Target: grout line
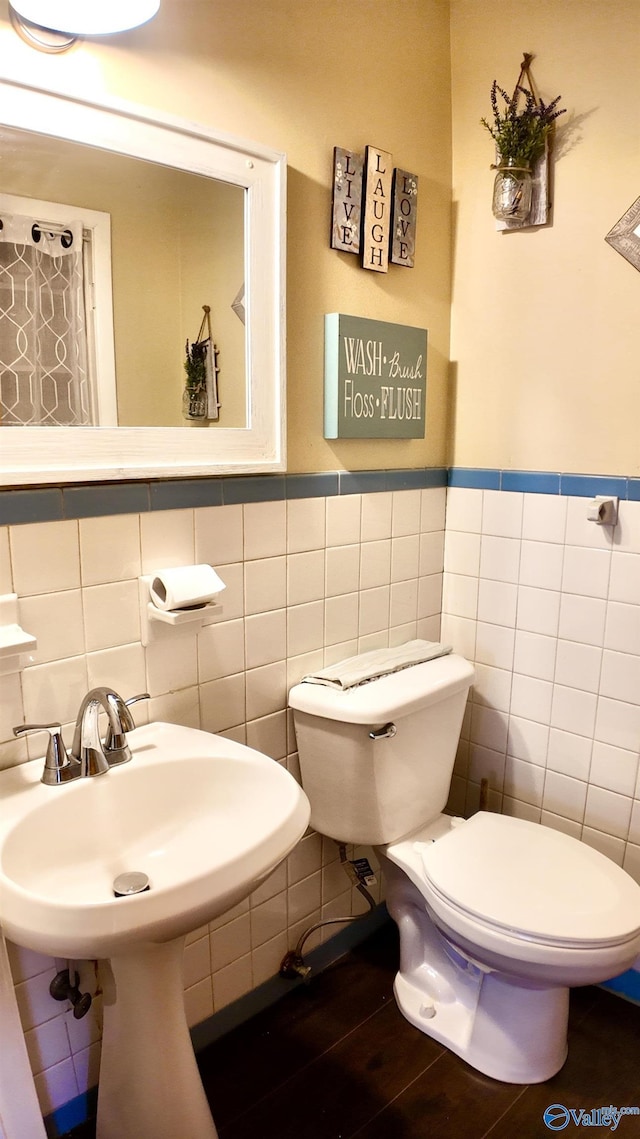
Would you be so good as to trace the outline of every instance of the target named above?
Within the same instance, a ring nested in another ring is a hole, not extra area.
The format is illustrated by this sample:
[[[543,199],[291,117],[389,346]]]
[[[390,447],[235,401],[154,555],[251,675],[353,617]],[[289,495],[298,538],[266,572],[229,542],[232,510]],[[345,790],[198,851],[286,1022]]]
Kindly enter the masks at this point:
[[[439,1054],[433,1058],[429,1064],[417,1075],[399,1092],[389,1100],[383,1107],[367,1120],[354,1132],[351,1135],[342,1137],[342,1139],[355,1139],[390,1107],[395,1103],[419,1080],[436,1064],[449,1054],[451,1054],[447,1048],[441,1045],[441,1050]]]
[[[272,1086],[269,1091],[253,1102],[237,1115],[232,1116],[225,1122],[225,1128],[235,1124],[240,1120],[244,1118],[272,1096],[276,1092],[280,1092],[315,1064],[329,1054],[336,1048],[380,1013],[388,1005],[388,997],[382,996],[380,1005],[375,1010],[342,1036],[335,1040],[332,1044],[280,1082]]]
[[[526,1085],[521,1089],[520,1093],[516,1095],[514,1099],[495,1120],[479,1139],[486,1139],[502,1120],[506,1117],[525,1094],[526,1092],[530,1090],[530,1085]]]

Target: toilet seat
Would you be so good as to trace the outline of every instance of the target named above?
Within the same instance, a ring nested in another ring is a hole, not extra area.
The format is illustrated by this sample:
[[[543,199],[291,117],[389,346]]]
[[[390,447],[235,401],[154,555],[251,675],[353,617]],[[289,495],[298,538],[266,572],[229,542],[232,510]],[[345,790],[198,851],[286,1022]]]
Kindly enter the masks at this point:
[[[378,851],[387,886],[387,905],[400,933],[400,966],[393,989],[402,1014],[413,1024],[492,1078],[523,1084],[547,1081],[560,1069],[566,1057],[569,987],[598,984],[631,968],[640,952],[640,885],[607,858],[573,838],[536,823],[481,812],[466,821],[441,814]]]
[[[480,812],[463,824],[455,827],[435,842],[420,844],[420,858],[424,887],[446,910],[450,918],[470,919],[475,926],[507,937],[565,949],[623,946],[640,934],[639,886],[624,871],[596,850],[559,831],[509,816]]]

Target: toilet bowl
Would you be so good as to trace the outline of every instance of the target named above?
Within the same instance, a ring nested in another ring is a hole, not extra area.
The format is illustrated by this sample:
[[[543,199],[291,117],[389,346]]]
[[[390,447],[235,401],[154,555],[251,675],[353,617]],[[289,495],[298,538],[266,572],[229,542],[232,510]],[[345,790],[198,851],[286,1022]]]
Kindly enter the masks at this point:
[[[562,832],[511,816],[481,812],[464,821],[444,814],[462,718],[474,671],[464,659],[452,653],[344,691],[302,682],[290,691],[289,703],[293,709],[303,785],[311,804],[311,826],[341,842],[374,845],[386,879],[388,909],[400,932],[400,967],[393,987],[398,1006],[409,1021],[487,1075],[506,1082],[535,1083],[551,1078],[566,1060],[569,987],[602,982],[630,968],[640,953],[640,886],[606,856]]]
[[[387,905],[400,930],[401,962],[393,991],[405,1017],[484,1073],[505,1082],[532,1083],[550,1079],[566,1060],[569,987],[601,982],[631,967],[640,950],[640,889],[626,873],[599,852],[562,833],[524,820],[480,812],[463,824],[445,816],[404,839],[377,850],[387,879]]]

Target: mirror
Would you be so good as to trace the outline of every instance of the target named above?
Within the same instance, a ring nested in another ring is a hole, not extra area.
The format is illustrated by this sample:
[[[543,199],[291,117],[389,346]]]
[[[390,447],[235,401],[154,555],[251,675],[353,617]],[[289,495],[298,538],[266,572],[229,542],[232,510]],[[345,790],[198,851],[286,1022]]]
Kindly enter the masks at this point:
[[[51,223],[50,236],[61,226],[83,223],[83,256],[78,256],[78,291],[89,308],[74,333],[84,337],[94,324],[105,336],[86,336],[88,352],[94,349],[88,376],[82,378],[91,389],[87,419],[97,426],[184,426],[183,405],[185,344],[196,341],[203,316],[203,302],[209,305],[213,341],[217,351],[219,409],[216,417],[189,421],[200,426],[246,427],[246,327],[232,306],[244,282],[244,189],[211,178],[79,144],[0,126],[0,220],[2,224],[0,250],[4,286],[17,268],[8,314],[0,305],[0,422],[7,426],[17,417],[13,411],[17,383],[25,389],[23,425],[38,417],[33,390],[37,385],[32,368],[23,378],[3,363],[16,360],[21,324],[16,319],[16,301],[25,287],[23,258],[15,258],[16,246],[8,236],[29,237],[32,223],[42,228]],[[75,421],[56,400],[50,419],[62,426]],[[24,316],[31,330],[38,319],[41,305],[24,304]],[[46,233],[34,250],[50,264],[54,259],[42,245],[55,246]],[[26,218],[21,234],[10,236],[7,219]],[[43,302],[42,309],[65,303],[60,291]],[[109,329],[104,329],[110,312],[114,315]],[[45,271],[38,265],[41,288]],[[61,273],[52,277],[60,289]]]
[[[284,470],[284,155],[207,129],[122,103],[88,104],[51,92],[0,80],[0,212],[10,204],[22,215],[25,202],[53,225],[79,210],[86,216],[85,241],[95,218],[106,218],[108,267],[113,284],[113,301],[100,299],[94,310],[99,374],[115,373],[114,407],[92,420],[109,426],[0,426],[0,485]],[[184,418],[185,344],[203,336],[207,307],[217,355],[220,415],[193,422]]]

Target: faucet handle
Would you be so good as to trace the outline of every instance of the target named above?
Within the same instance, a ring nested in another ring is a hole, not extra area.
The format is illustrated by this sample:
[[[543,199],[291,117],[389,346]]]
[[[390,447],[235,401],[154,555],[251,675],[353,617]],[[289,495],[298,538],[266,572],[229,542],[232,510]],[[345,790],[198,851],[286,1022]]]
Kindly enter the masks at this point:
[[[129,707],[138,702],[143,700],[150,699],[150,694],[145,692],[137,695],[125,700],[126,707]]]
[[[115,702],[120,721],[121,732],[115,733],[110,724],[107,730],[104,743],[104,749],[109,765],[114,766],[127,761],[132,757],[125,737],[127,732],[135,729],[135,722],[127,709],[132,705],[142,700],[151,698],[149,693],[141,693],[126,700],[119,697]]]
[[[60,722],[44,724],[27,724],[14,727],[13,732],[16,737],[27,733],[39,731],[47,731],[49,735],[45,760],[45,764],[41,780],[46,785],[53,786],[66,782],[80,774],[80,764],[76,759],[68,756],[62,737]]]

